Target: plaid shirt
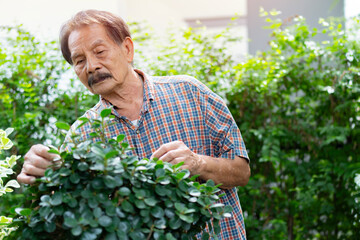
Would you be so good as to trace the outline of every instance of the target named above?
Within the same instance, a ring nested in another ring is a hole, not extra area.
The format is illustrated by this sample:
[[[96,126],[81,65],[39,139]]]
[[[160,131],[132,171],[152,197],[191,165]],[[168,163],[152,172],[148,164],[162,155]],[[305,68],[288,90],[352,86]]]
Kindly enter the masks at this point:
[[[188,76],[176,76],[158,77],[148,76],[139,70],[135,70],[144,78],[144,96],[140,119],[137,125],[132,124],[131,120],[119,115],[113,108],[116,124],[109,126],[106,130],[108,139],[113,138],[120,134],[124,134],[128,143],[133,149],[132,153],[140,158],[149,158],[161,145],[172,141],[181,140],[195,153],[208,156],[232,159],[237,156],[249,159],[239,130],[231,114],[222,99],[197,80]],[[233,207],[232,217],[221,219],[221,232],[218,239],[246,239],[245,226],[241,207],[236,188],[221,190],[219,194],[226,193],[219,201]],[[102,98],[95,106],[83,115],[88,118],[98,118],[102,109],[112,107],[111,103]],[[76,128],[81,122],[76,121],[72,126],[72,130],[81,134],[82,138],[90,139],[91,128],[86,124],[77,130]],[[201,233],[196,236],[201,239]],[[68,137],[65,142],[70,141]]]

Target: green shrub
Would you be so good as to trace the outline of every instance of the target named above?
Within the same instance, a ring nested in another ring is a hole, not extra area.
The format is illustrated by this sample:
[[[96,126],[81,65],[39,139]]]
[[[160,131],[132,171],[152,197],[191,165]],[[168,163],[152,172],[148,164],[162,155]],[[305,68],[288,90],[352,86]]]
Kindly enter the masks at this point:
[[[11,155],[12,156],[0,161],[0,197],[9,192],[13,192],[13,188],[19,188],[20,186],[16,180],[10,180],[4,185],[3,178],[6,178],[14,173],[12,169],[16,163],[16,161],[20,156]],[[0,155],[2,152],[2,150],[6,150],[10,149],[13,145],[12,141],[8,137],[14,129],[9,128],[5,130],[0,129]],[[16,229],[8,226],[12,223],[12,218],[7,217],[3,216],[0,216],[0,240],[7,236],[12,231]]]
[[[219,221],[222,217],[230,216],[231,207],[216,202],[220,197],[215,193],[220,190],[211,179],[203,185],[193,180],[199,176],[189,177],[189,171],[180,169],[181,164],[174,165],[164,162],[145,159],[140,160],[135,156],[128,156],[125,152],[129,150],[128,143],[123,142],[124,135],[120,135],[115,139],[106,140],[102,126],[107,123],[111,109],[106,109],[101,112],[101,120],[90,120],[93,131],[90,135],[103,141],[94,142],[89,140],[80,143],[76,140],[79,136],[73,135],[72,139],[77,143],[71,145],[71,153],[59,152],[54,149],[49,151],[58,154],[63,158],[55,160],[54,168],[47,169],[44,177],[38,180],[38,184],[29,188],[27,198],[31,199],[31,204],[29,208],[19,208],[14,211],[23,216],[17,220],[23,224],[12,238],[23,239],[117,239],[190,239],[203,230],[208,223],[213,222],[209,226],[213,231],[203,234],[204,239],[208,239],[211,234],[218,234],[220,230]],[[65,124],[58,124],[58,126],[68,129]],[[85,123],[90,121],[86,118],[80,118]],[[60,168],[55,167],[60,164]]]

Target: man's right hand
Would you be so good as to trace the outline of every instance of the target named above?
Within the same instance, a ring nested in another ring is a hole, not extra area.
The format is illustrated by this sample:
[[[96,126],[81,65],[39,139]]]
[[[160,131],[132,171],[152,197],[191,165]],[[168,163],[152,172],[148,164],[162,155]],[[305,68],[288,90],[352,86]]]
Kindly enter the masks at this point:
[[[33,145],[24,157],[24,163],[21,172],[17,177],[18,182],[26,184],[31,184],[35,183],[36,177],[44,176],[45,171],[47,167],[54,164],[53,159],[60,157],[55,154],[49,153],[49,148],[40,144],[36,144],[38,145]]]

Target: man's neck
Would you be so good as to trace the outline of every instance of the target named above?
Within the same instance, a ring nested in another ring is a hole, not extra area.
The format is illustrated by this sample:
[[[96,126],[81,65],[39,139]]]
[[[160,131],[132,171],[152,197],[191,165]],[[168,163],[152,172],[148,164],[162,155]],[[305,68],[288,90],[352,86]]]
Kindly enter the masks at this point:
[[[142,77],[133,70],[131,76],[125,82],[109,95],[105,96],[101,96],[108,101],[114,106],[114,109],[120,114],[118,115],[124,116],[131,120],[139,119],[141,110],[143,103],[143,85],[144,85]]]

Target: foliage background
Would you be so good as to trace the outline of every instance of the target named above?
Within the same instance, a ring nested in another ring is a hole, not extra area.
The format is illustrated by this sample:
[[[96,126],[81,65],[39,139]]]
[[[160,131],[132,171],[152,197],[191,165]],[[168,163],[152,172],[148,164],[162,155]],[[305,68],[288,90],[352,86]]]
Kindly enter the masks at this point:
[[[171,29],[166,38],[156,39],[145,23],[130,23],[136,47],[135,67],[145,70],[148,74],[163,75],[188,74],[194,76],[206,84],[225,99],[244,137],[251,160],[252,176],[248,185],[238,189],[245,217],[248,239],[360,239],[360,222],[359,191],[354,180],[356,173],[360,173],[359,151],[360,91],[360,44],[356,37],[360,25],[359,18],[349,19],[351,28],[344,30],[344,20],[320,19],[318,29],[309,29],[304,18],[298,17],[289,22],[285,23],[263,11],[264,18],[272,31],[273,39],[270,43],[271,49],[241,61],[232,58],[231,47],[240,38],[227,30],[219,34],[209,33],[204,29]],[[56,42],[44,43],[20,27],[2,27],[0,37],[0,128],[15,127],[13,154],[23,155],[34,143],[61,144],[61,137],[53,124],[58,120],[71,123],[99,99],[95,96],[89,95],[85,89],[77,83],[70,69],[63,61]],[[11,207],[21,206],[22,196],[20,191],[15,195],[6,195],[0,206],[1,214]],[[313,41],[313,36],[324,33],[330,40],[319,43]]]

